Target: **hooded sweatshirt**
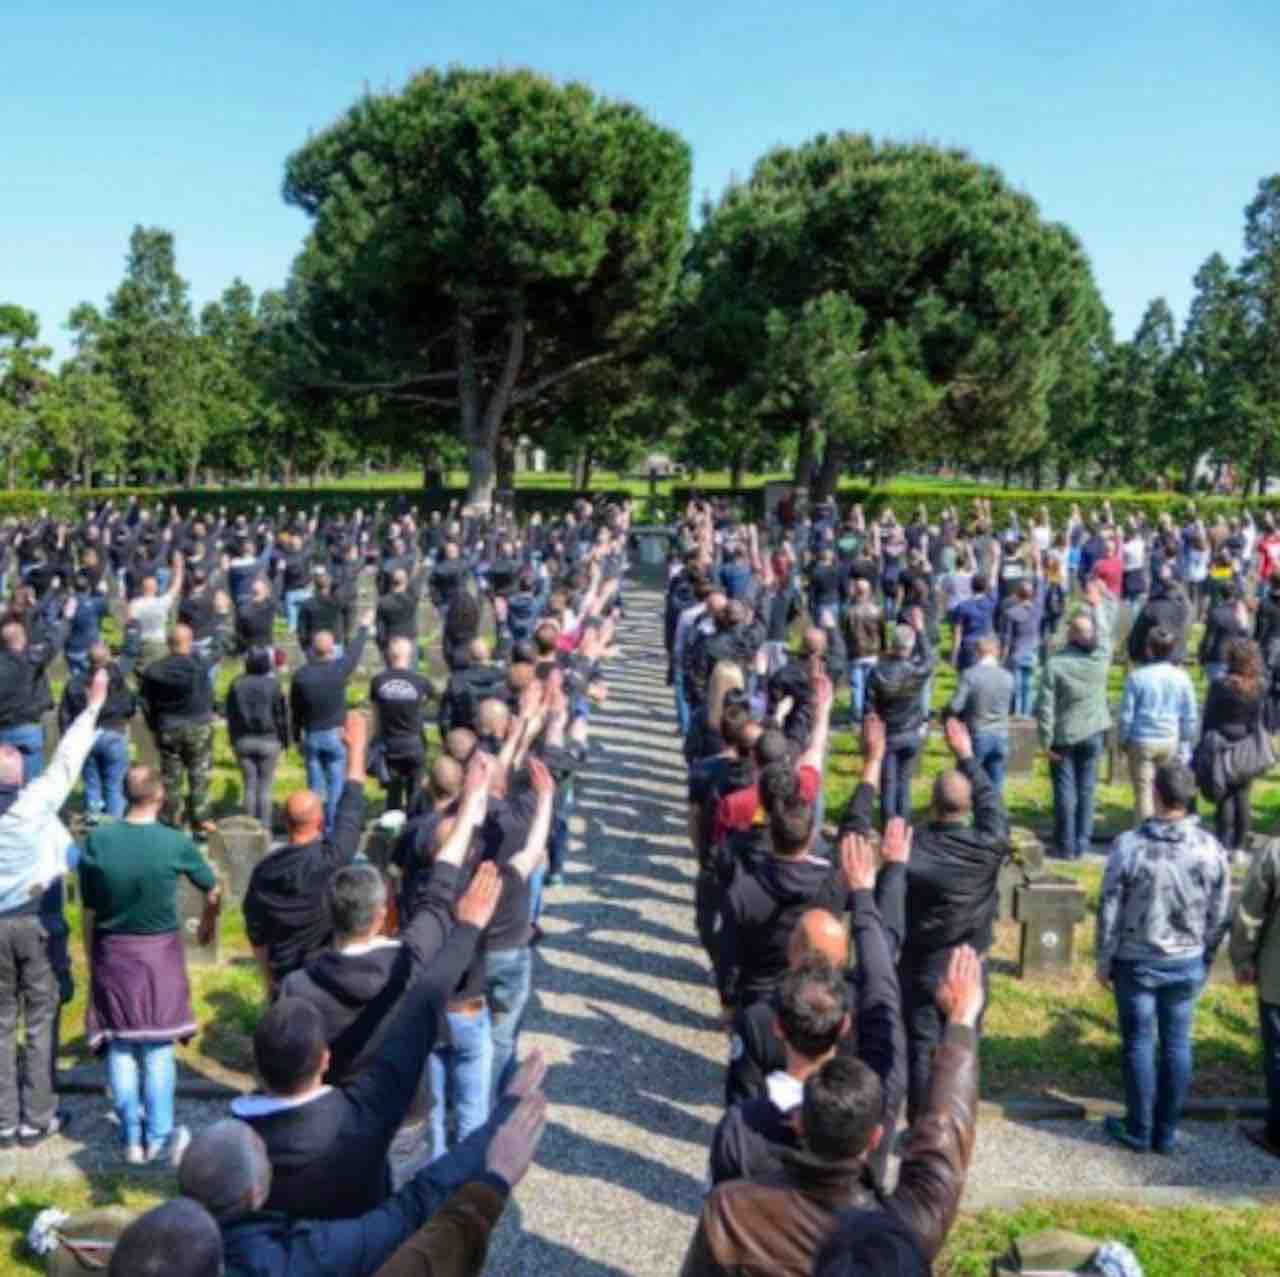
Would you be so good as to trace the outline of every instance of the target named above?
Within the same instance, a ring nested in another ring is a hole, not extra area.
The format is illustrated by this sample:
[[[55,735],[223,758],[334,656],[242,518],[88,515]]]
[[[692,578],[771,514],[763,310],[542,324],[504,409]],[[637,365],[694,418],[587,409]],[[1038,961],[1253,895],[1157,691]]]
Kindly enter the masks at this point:
[[[830,862],[820,841],[815,843],[816,852],[787,857],[771,854],[749,862],[739,861],[721,906],[722,926],[717,980],[723,1003],[743,1005],[759,999],[780,983],[787,970],[787,947],[792,928],[802,912],[815,907],[827,908],[838,915],[848,908],[848,893],[838,869]]]

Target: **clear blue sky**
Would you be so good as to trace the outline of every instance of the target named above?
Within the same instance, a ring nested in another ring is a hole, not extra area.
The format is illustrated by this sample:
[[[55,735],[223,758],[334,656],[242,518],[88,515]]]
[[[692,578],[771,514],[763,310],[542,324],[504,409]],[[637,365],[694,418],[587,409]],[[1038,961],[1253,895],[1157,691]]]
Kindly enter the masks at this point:
[[[528,66],[635,102],[689,139],[695,152],[695,197],[718,194],[729,175],[745,175],[764,150],[838,128],[964,147],[1035,197],[1045,215],[1073,226],[1090,254],[1119,336],[1130,335],[1148,299],[1163,294],[1181,319],[1196,266],[1215,249],[1234,262],[1240,254],[1242,211],[1261,177],[1280,168],[1280,4],[1273,0],[915,0],[914,4],[855,0],[646,0],[546,0],[542,3],[437,4],[402,0],[282,4],[229,0],[198,6],[135,0],[62,0],[10,6],[0,44],[0,298],[37,310],[47,339],[65,351],[65,315],[82,298],[101,303],[120,277],[128,234],[135,223],[168,227],[177,235],[179,263],[201,305],[239,273],[257,290],[281,284],[307,225],[279,199],[283,159],[307,134],[337,116],[366,85],[394,88],[425,65]]]

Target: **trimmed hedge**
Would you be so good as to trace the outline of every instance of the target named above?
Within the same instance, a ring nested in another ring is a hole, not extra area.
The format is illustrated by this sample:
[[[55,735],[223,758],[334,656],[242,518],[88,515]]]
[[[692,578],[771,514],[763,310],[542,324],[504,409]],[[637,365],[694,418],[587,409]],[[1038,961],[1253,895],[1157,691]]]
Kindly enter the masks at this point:
[[[963,521],[972,515],[976,497],[989,501],[996,523],[1003,523],[1010,513],[1016,512],[1024,525],[1044,506],[1054,526],[1063,524],[1075,504],[1087,515],[1109,499],[1116,518],[1139,512],[1153,523],[1165,511],[1181,521],[1194,501],[1180,493],[1117,493],[1058,490],[1017,490],[973,484],[944,488],[934,485],[916,487],[906,484],[877,489],[865,484],[852,483],[841,486],[836,497],[841,510],[860,502],[869,517],[876,517],[887,507],[892,507],[900,520],[907,521],[921,504],[932,521],[948,508],[954,509]],[[739,488],[683,486],[672,487],[670,501],[675,511],[682,511],[691,495],[727,499],[746,517],[758,520],[764,516],[764,487]],[[1256,514],[1265,510],[1280,512],[1280,494],[1253,500],[1217,496],[1194,498],[1195,509],[1204,516],[1235,515],[1247,508]]]
[[[125,489],[55,492],[32,490],[0,492],[0,517],[30,517],[44,507],[57,516],[72,516],[86,507],[111,499],[123,506],[133,497],[149,505],[177,504],[182,511],[215,511],[224,506],[230,514],[251,513],[260,505],[273,514],[282,506],[290,513],[308,511],[318,504],[331,511],[370,510],[380,503],[390,510],[412,509],[420,513],[447,509],[452,500],[465,501],[465,489],[379,488],[275,488]],[[859,501],[873,518],[890,504],[904,521],[922,504],[932,520],[950,506],[967,520],[977,496],[989,501],[996,520],[1002,524],[1013,511],[1026,524],[1041,506],[1046,507],[1055,526],[1062,524],[1074,503],[1087,513],[1108,497],[1118,518],[1136,511],[1153,521],[1166,510],[1180,521],[1192,500],[1177,493],[1111,493],[1062,490],[1009,490],[975,484],[953,486],[897,484],[879,490],[864,483],[851,482],[841,486],[837,497],[841,509]],[[764,485],[740,488],[680,484],[654,499],[632,496],[638,522],[653,518],[656,511],[675,518],[692,495],[729,498],[746,518],[758,520],[764,516]],[[536,510],[553,515],[567,511],[579,498],[620,500],[631,494],[619,489],[580,492],[560,487],[520,487],[514,493],[516,516],[523,519]],[[1228,497],[1196,497],[1195,508],[1206,516],[1238,513],[1245,508],[1280,512],[1280,494],[1248,502]]]

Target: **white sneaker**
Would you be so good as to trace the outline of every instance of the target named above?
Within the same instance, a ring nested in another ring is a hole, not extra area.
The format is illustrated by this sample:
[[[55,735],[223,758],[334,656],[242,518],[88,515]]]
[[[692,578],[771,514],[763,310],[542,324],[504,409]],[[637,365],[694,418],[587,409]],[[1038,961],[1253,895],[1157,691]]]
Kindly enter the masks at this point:
[[[143,1148],[139,1145],[130,1145],[125,1149],[124,1159],[127,1164],[133,1166],[140,1166],[145,1164],[147,1160]]]
[[[185,1153],[191,1142],[191,1134],[189,1128],[183,1124],[174,1128],[168,1140],[168,1160],[171,1166],[176,1169],[180,1164]],[[147,1162],[159,1161],[165,1152],[165,1147],[162,1145],[147,1149]]]

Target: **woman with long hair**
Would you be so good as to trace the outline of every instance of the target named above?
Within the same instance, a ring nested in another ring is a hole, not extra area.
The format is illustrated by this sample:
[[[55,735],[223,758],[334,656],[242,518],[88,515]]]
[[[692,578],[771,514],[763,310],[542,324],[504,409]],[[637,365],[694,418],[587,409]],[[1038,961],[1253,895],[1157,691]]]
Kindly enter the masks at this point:
[[[1210,684],[1203,715],[1202,734],[1214,730],[1229,744],[1245,739],[1256,729],[1262,711],[1266,682],[1261,652],[1256,642],[1245,638],[1235,638],[1226,643],[1224,651],[1226,674]],[[1227,851],[1243,850],[1246,846],[1250,825],[1250,779],[1226,792],[1216,806],[1214,833]]]

